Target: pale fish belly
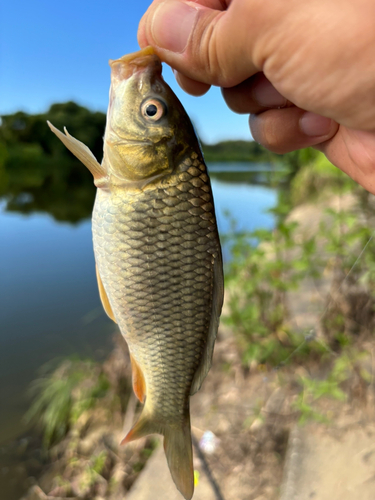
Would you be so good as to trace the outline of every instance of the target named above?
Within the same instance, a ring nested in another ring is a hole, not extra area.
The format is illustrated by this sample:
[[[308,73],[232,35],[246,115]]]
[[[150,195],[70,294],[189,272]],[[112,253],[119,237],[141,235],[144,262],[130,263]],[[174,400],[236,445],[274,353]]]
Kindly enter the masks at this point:
[[[196,161],[186,160],[174,175],[162,180],[156,185],[133,191],[118,190],[110,193],[98,190],[93,217],[93,233],[95,256],[101,278],[114,314],[131,352],[141,368],[146,380],[148,402],[160,417],[179,420],[186,411],[193,377],[200,363],[206,344],[211,316],[213,288],[213,264],[220,251],[211,191],[205,165]]]

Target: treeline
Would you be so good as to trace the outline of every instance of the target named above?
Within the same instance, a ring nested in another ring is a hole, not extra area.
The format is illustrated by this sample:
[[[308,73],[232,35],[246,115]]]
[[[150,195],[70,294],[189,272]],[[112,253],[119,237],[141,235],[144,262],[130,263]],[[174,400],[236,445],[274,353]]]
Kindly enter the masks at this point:
[[[231,140],[232,141],[223,141],[216,144],[210,145],[202,143],[202,147],[205,159],[208,162],[269,162],[277,156],[271,153],[254,141],[249,141],[239,140],[235,141]]]
[[[101,112],[93,112],[73,102],[53,104],[47,112],[33,115],[22,112],[2,116],[0,130],[0,197],[6,197],[6,209],[28,213],[36,211],[48,212],[57,220],[75,222],[88,218],[91,214],[95,193],[91,175],[88,171],[49,130],[45,121],[49,120],[61,131],[65,125],[72,135],[87,145],[100,163],[103,152],[103,138],[106,116]],[[281,161],[279,156],[268,152],[258,144],[252,141],[226,141],[213,145],[201,144],[207,162],[262,162]],[[295,156],[297,162],[291,166],[294,171],[299,161]]]
[[[0,196],[6,195],[7,209],[27,213],[37,211],[49,212],[56,220],[77,222],[90,216],[95,194],[95,190],[90,173],[65,147],[51,132],[45,122],[49,120],[61,130],[66,126],[70,133],[89,147],[97,158],[101,162],[103,146],[102,138],[105,125],[105,113],[93,112],[72,102],[54,105],[45,113],[33,115],[22,112],[3,116],[0,131]]]

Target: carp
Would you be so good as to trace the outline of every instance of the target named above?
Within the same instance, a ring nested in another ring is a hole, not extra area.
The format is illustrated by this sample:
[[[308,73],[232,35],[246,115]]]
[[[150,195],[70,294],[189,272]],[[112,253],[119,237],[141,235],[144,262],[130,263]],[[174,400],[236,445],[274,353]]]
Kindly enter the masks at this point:
[[[198,140],[191,122],[183,107],[163,78],[161,61],[151,47],[139,51],[110,62],[111,70],[110,99],[104,141],[103,161],[100,165],[89,149],[65,130],[65,135],[49,123],[50,128],[65,145],[92,173],[97,190],[92,220],[93,241],[100,297],[107,315],[116,322],[129,347],[132,367],[134,392],[144,406],[138,420],[124,439],[126,443],[151,433],[164,435],[164,449],[173,480],[184,498],[191,499],[194,489],[189,403],[190,396],[199,390],[210,368],[223,300],[223,280],[222,259],[210,182]]]

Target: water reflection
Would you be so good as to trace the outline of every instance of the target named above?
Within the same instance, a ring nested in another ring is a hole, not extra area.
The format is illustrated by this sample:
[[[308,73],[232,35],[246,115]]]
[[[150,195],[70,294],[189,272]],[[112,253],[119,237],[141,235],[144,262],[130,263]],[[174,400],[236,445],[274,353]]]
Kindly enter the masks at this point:
[[[63,144],[55,138],[46,125],[46,120],[50,120],[61,130],[65,125],[73,135],[86,144],[97,158],[101,161],[103,144],[102,137],[105,124],[105,115],[101,113],[94,113],[72,102],[51,105],[47,113],[36,115],[30,115],[21,112],[2,117],[2,125],[0,129],[0,197],[6,200],[5,210],[28,214],[36,212],[50,213],[55,220],[75,223],[90,217],[95,191],[92,181],[92,176],[82,164],[68,152]]]
[[[90,217],[95,196],[95,187],[92,181],[92,176],[78,161],[71,170],[71,164],[64,172],[65,164],[59,165],[57,175],[53,175],[54,165],[42,172],[37,172],[33,169],[21,168],[7,169],[7,178],[0,179],[0,191],[5,202],[5,210],[8,211],[29,214],[36,212],[48,213],[57,221],[69,222],[73,224]],[[5,181],[8,187],[4,188]]]
[[[52,164],[44,169],[35,169],[31,166],[14,168],[8,167],[0,177],[0,199],[4,201],[3,210],[10,212],[18,212],[24,214],[31,214],[36,212],[49,214],[57,221],[75,224],[79,222],[90,218],[94,201],[96,189],[92,181],[92,176],[81,163],[73,160],[72,163],[60,162],[58,166],[58,176],[53,176],[54,168]],[[233,163],[213,163],[208,166],[214,190],[221,192],[214,197],[220,196],[226,199],[225,210],[232,209],[236,210],[235,218],[243,216],[243,203],[234,204],[228,200],[234,196],[239,196],[240,200],[249,196],[252,200],[254,192],[257,199],[269,199],[271,195],[268,188],[246,191],[246,187],[253,186],[270,186],[270,180],[276,176],[275,167],[265,164]],[[268,200],[265,205],[272,206],[274,200]],[[277,170],[279,175],[283,170]]]

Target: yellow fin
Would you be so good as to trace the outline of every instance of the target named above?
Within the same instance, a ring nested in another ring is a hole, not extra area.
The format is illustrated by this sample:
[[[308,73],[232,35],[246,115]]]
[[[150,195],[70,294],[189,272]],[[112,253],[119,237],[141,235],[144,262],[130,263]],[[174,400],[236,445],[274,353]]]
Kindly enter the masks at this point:
[[[103,307],[109,318],[116,322],[113,312],[106,293],[99,273],[97,265],[96,266],[96,273],[98,285],[99,293]]]
[[[132,355],[131,353],[130,355],[132,370],[132,376],[133,390],[135,394],[139,401],[143,403],[145,401],[146,393],[146,387],[145,380],[143,374],[139,365]]]
[[[93,154],[87,146],[80,141],[76,139],[68,133],[67,129],[64,126],[64,134],[50,123],[49,121],[46,122],[51,130],[76,157],[88,168],[94,177],[95,180],[102,179],[106,177],[106,172],[103,167],[99,164]]]
[[[194,492],[194,480],[193,457],[191,436],[190,421],[189,414],[180,429],[171,426],[167,427],[164,432],[164,448],[168,464],[172,478],[177,488],[186,500],[190,500]]]

